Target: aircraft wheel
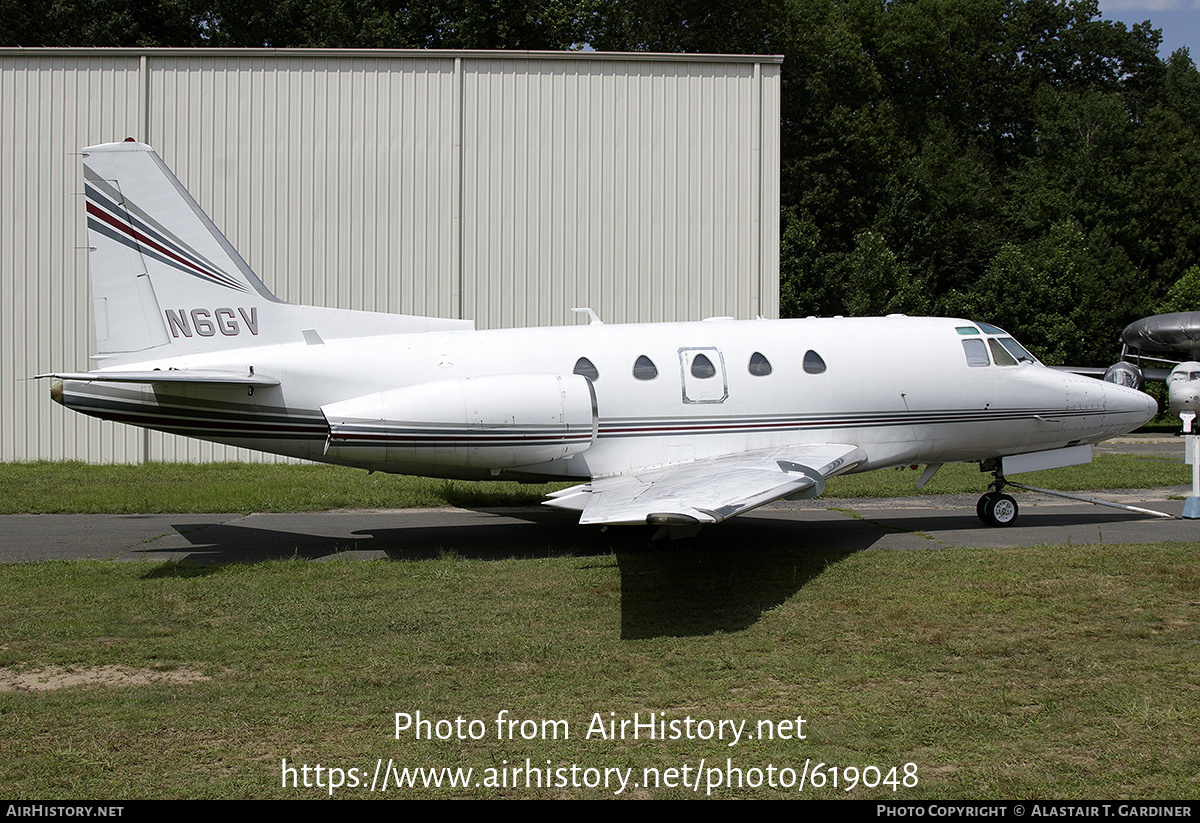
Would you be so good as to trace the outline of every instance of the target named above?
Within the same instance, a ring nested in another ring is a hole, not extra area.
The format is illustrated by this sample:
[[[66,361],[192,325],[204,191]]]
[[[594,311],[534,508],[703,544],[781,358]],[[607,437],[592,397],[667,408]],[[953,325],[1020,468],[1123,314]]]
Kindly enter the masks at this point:
[[[997,493],[990,491],[983,494],[979,499],[977,503],[977,515],[983,523],[990,525],[986,513],[989,503]]]
[[[1018,513],[1018,505],[1014,498],[1006,494],[989,493],[981,497],[978,507],[982,509],[981,519],[989,526],[1008,526],[1014,522]]]

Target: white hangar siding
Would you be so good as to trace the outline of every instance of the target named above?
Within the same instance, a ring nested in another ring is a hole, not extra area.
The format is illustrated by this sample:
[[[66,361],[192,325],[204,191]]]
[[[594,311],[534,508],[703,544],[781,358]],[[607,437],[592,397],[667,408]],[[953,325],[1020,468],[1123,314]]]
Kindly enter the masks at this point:
[[[150,143],[274,293],[289,302],[472,319],[479,328],[582,323],[569,308],[589,305],[607,322],[686,320],[716,315],[778,316],[780,57],[577,53],[275,50],[0,49],[0,410],[0,460],[71,459],[90,461],[261,459],[258,454],[93,420],[52,403],[47,382],[26,380],[41,371],[87,368],[93,352],[79,148],[131,136]]]

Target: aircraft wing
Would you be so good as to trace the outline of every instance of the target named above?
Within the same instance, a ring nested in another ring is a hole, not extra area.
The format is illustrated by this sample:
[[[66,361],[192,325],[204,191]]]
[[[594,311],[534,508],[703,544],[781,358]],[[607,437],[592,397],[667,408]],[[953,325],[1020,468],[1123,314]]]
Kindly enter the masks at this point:
[[[845,444],[814,444],[753,451],[594,479],[590,482],[554,493],[545,505],[582,511],[580,524],[627,524],[680,525],[719,522],[780,498],[802,493],[808,498],[824,491],[825,478],[849,469],[866,459],[859,447]]]

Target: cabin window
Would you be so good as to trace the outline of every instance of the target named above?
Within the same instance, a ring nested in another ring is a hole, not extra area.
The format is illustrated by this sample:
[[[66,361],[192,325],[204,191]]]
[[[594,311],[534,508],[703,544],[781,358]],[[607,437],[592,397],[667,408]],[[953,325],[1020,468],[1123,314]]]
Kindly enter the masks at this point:
[[[701,352],[692,360],[691,371],[692,376],[701,379],[706,379],[714,377],[716,373],[715,367],[709,358]]]
[[[995,339],[989,339],[988,343],[995,363],[999,366],[1012,366],[1017,365],[1017,360]]]
[[[585,357],[580,357],[577,361],[574,368],[573,373],[577,375],[583,376],[594,382],[599,380],[599,374],[597,369],[591,361]]]
[[[803,368],[806,373],[811,374],[821,374],[825,372],[827,367],[821,356],[813,350],[808,350],[805,354],[803,360]]]
[[[966,356],[967,362],[970,367],[986,367],[990,365],[990,361],[983,341],[979,339],[965,339],[962,343]]]
[[[656,367],[650,359],[646,355],[642,355],[637,358],[633,368],[633,375],[636,379],[646,381],[655,379],[658,373]]]
[[[754,376],[769,376],[772,372],[772,366],[766,357],[759,352],[754,352],[750,359],[748,367],[749,373]]]

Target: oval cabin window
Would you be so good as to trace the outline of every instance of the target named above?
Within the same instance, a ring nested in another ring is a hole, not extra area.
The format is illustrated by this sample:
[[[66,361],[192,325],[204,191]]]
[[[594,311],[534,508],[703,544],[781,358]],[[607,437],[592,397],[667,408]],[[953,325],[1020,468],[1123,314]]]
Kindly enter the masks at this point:
[[[806,373],[813,374],[823,374],[826,370],[826,365],[820,355],[813,350],[808,350],[804,356],[803,363],[803,368]]]
[[[577,375],[583,376],[595,382],[599,380],[599,374],[597,369],[591,361],[585,357],[580,357],[577,361],[574,368],[573,373]]]
[[[706,379],[714,377],[716,373],[715,367],[709,358],[702,353],[697,355],[692,361],[691,370],[692,376],[701,379]]]
[[[750,359],[748,367],[749,373],[754,376],[766,376],[772,374],[772,366],[766,357],[759,352],[754,352]]]
[[[633,368],[633,375],[636,379],[646,381],[655,379],[657,376],[657,368],[647,356],[642,355],[637,358]]]

